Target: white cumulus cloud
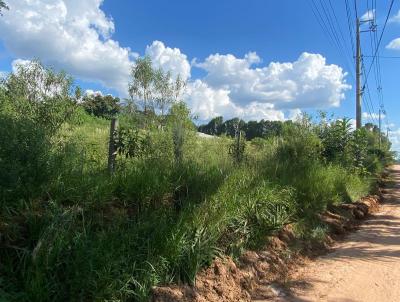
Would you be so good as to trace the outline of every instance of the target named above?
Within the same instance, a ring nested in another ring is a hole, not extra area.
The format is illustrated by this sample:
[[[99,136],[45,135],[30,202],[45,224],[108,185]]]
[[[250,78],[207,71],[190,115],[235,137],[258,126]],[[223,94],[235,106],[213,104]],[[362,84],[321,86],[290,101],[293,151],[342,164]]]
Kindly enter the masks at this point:
[[[180,75],[183,80],[187,80],[190,76],[190,72],[191,68],[186,55],[181,52],[179,48],[170,48],[165,46],[163,42],[159,41],[154,41],[151,45],[147,46],[146,49],[145,54],[149,56],[152,60],[153,64],[156,68],[161,68],[166,71],[170,71],[173,77]]]
[[[172,48],[159,41],[153,41],[143,52],[152,59],[154,67],[171,71],[174,77],[179,73],[188,83],[185,98],[194,113],[204,120],[220,115],[227,118],[237,116],[246,119],[259,119],[282,120],[297,116],[302,109],[338,107],[344,98],[344,92],[351,87],[345,81],[346,74],[339,66],[327,63],[325,58],[320,54],[303,53],[293,62],[274,62],[262,65],[262,60],[256,52],[249,52],[240,58],[230,54],[212,54],[199,63],[194,59],[191,67],[186,54],[178,48]],[[102,0],[14,0],[9,3],[10,11],[6,11],[0,21],[0,37],[9,51],[19,59],[14,61],[13,65],[37,58],[46,64],[59,69],[63,69],[79,79],[98,82],[105,87],[117,90],[121,97],[126,96],[131,67],[138,54],[127,47],[122,47],[112,36],[115,30],[114,21],[101,10]],[[205,72],[205,76],[194,80],[191,75],[192,68],[200,68]]]
[[[400,38],[397,38],[393,40],[386,46],[387,49],[396,50],[400,50]]]
[[[259,120],[263,119],[272,120],[285,120],[284,112],[274,109],[274,104],[252,102],[243,106],[233,103],[229,95],[230,91],[225,89],[216,89],[212,88],[206,83],[198,79],[192,82],[189,82],[185,97],[187,103],[200,120],[207,120],[217,116],[222,116],[227,119],[235,117],[239,117],[245,120]]]
[[[229,96],[234,103],[242,105],[254,102],[272,104],[278,109],[311,108],[320,108],[337,107],[344,98],[344,92],[351,87],[345,81],[346,74],[338,65],[327,65],[324,57],[318,54],[303,53],[295,62],[273,62],[264,67],[252,67],[253,63],[262,61],[255,53],[249,53],[243,58],[237,58],[230,54],[224,55],[218,54],[210,55],[204,62],[196,63],[197,67],[204,69],[207,73],[204,80],[210,87],[229,91]]]
[[[65,70],[73,75],[82,79],[99,82],[107,87],[117,89],[120,93],[125,93],[130,70],[130,58],[132,54],[129,48],[121,47],[118,42],[110,38],[115,29],[112,19],[108,18],[100,8],[102,0],[44,0],[40,1],[22,0],[13,0],[8,3],[10,8],[0,20],[0,35],[7,48],[16,56],[26,59],[38,58],[45,63]]]
[[[375,18],[375,9],[371,9],[373,10],[369,10],[361,16],[360,20],[363,21],[374,20]]]

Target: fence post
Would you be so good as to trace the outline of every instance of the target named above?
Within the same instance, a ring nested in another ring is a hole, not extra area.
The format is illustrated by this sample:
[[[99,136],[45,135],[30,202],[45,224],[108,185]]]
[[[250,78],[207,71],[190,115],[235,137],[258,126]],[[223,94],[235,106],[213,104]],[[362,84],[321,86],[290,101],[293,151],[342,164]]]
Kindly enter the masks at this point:
[[[117,153],[116,146],[116,134],[118,127],[118,121],[115,117],[111,119],[110,128],[109,144],[108,163],[108,170],[110,174],[113,174],[115,170],[115,162]]]

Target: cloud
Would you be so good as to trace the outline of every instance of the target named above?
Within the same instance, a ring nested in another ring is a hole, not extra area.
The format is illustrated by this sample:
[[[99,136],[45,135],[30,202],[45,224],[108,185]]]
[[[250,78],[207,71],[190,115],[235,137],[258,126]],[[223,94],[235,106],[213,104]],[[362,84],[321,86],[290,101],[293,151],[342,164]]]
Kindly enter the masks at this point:
[[[85,95],[88,96],[95,96],[100,95],[98,96],[103,96],[103,95],[102,91],[97,90],[95,91],[91,89],[87,89],[86,91],[85,89]]]
[[[229,91],[229,96],[232,102],[242,106],[253,102],[271,104],[277,109],[312,108],[319,108],[338,107],[344,98],[344,92],[351,87],[345,81],[346,74],[338,65],[327,65],[324,57],[318,54],[303,53],[295,62],[273,62],[264,67],[253,68],[253,64],[262,60],[254,53],[249,53],[242,58],[237,58],[231,54],[222,55],[217,53],[209,56],[204,62],[198,63],[195,66],[208,72],[203,80],[209,87],[219,90]]]
[[[371,10],[368,10],[365,14],[361,16],[360,20],[362,21],[373,20],[375,19],[375,9]]]
[[[230,91],[225,89],[215,89],[211,87],[206,83],[198,79],[192,82],[189,82],[185,97],[186,101],[191,109],[198,117],[202,121],[210,119],[217,116],[223,116],[227,119],[235,117],[239,117],[245,120],[259,120],[263,119],[272,120],[285,120],[284,112],[274,109],[274,104],[252,102],[243,106],[233,103],[229,96]]]
[[[160,41],[153,41],[143,52],[152,59],[154,67],[172,71],[173,77],[180,73],[182,78],[189,81],[185,98],[194,113],[204,120],[220,115],[227,117],[239,116],[244,119],[259,119],[282,120],[297,116],[300,110],[309,108],[320,109],[339,106],[344,97],[344,92],[350,88],[345,79],[346,74],[339,66],[326,64],[326,59],[321,54],[303,53],[293,62],[272,62],[262,66],[262,60],[256,52],[249,52],[240,58],[230,54],[212,54],[199,63],[194,59],[191,66],[187,56],[178,48],[170,48]],[[0,18],[0,36],[7,48],[19,59],[14,61],[14,65],[36,58],[57,69],[63,69],[79,79],[102,83],[104,87],[115,89],[121,97],[126,96],[131,67],[138,54],[127,47],[120,46],[118,42],[112,39],[115,28],[114,21],[101,10],[102,0],[14,0],[10,5],[10,11],[5,12],[4,17]],[[204,77],[193,79],[191,73],[193,68],[202,69],[205,73]]]
[[[371,113],[363,112],[362,114],[362,118],[365,119],[374,120],[378,120],[379,118],[379,114],[377,113]],[[385,114],[382,113],[381,116],[382,120],[385,116]]]
[[[393,40],[386,46],[387,49],[396,50],[400,50],[400,38],[397,38]]]
[[[398,14],[396,14],[389,19],[389,22],[396,23],[400,23],[400,10],[396,13]]]
[[[145,54],[149,56],[152,60],[154,67],[161,68],[166,71],[170,71],[173,77],[180,75],[183,80],[187,80],[190,76],[191,67],[189,63],[185,54],[181,53],[180,49],[176,48],[170,48],[165,46],[163,42],[159,41],[154,41],[151,45],[147,46],[146,49]]]
[[[130,69],[130,58],[134,55],[129,48],[121,47],[118,42],[110,38],[114,31],[114,24],[112,19],[108,18],[100,8],[102,0],[46,0],[40,1],[14,0],[9,3],[10,11],[5,12],[0,21],[0,35],[6,46],[15,56],[26,59],[38,58],[45,63],[64,70],[79,78],[86,80],[100,82],[106,87],[117,89],[121,94],[126,92]]]

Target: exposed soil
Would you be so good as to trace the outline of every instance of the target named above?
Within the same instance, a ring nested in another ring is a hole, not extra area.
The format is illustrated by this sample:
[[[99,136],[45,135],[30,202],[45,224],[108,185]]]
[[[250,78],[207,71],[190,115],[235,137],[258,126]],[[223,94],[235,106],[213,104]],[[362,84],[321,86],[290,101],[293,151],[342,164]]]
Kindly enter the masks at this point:
[[[361,225],[358,231],[347,236],[345,240],[335,245],[332,252],[303,267],[293,274],[289,283],[291,289],[287,296],[273,299],[273,301],[341,301],[353,302],[358,301],[368,302],[377,301],[391,302],[400,301],[400,175],[400,166],[395,166],[390,170],[395,183],[390,188],[383,190],[385,203],[381,205],[380,210]]]
[[[190,302],[287,301],[400,301],[400,261],[400,235],[396,232],[400,230],[400,209],[398,205],[400,194],[396,192],[400,186],[400,165],[392,168],[395,184],[393,188],[385,189],[384,196],[387,200],[378,214],[370,215],[378,209],[379,196],[368,196],[357,203],[342,205],[331,209],[320,215],[320,219],[330,227],[331,235],[324,244],[314,244],[296,239],[289,224],[276,237],[272,237],[266,247],[260,251],[246,251],[236,264],[231,258],[216,259],[211,266],[198,274],[195,286],[180,285],[153,288],[152,302]],[[359,219],[369,218],[360,226]],[[315,256],[327,254],[314,262]],[[355,233],[345,236],[350,231],[358,229]]]

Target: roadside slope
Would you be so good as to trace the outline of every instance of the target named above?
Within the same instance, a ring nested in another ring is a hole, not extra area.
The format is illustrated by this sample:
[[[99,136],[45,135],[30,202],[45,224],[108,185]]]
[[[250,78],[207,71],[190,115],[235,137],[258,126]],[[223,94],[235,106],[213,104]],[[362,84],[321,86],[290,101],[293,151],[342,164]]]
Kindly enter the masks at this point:
[[[299,269],[290,282],[291,292],[290,296],[278,298],[274,301],[325,301],[350,302],[361,301],[365,302],[380,301],[390,302],[399,301],[400,297],[400,164],[390,168],[394,184],[384,191],[384,197],[385,201],[382,205],[379,212],[363,223],[358,231],[348,236],[345,240],[335,246],[333,252],[326,255],[306,266]]]

